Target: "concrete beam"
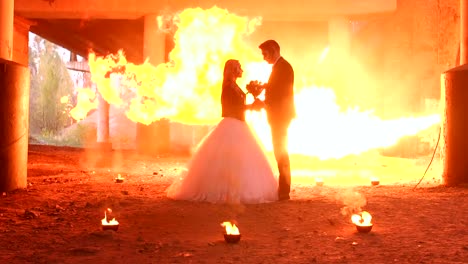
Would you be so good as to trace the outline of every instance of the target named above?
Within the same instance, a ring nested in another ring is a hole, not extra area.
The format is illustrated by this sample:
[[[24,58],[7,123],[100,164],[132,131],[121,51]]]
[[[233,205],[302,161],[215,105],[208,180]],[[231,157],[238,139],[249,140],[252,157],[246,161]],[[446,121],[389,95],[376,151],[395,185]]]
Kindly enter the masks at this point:
[[[397,9],[397,0],[292,0],[285,1],[273,0],[176,0],[149,1],[145,0],[15,0],[15,12],[27,18],[63,19],[134,19],[142,17],[147,14],[160,14],[170,12],[180,11],[186,8],[195,7],[210,8],[215,5],[221,8],[225,8],[234,13],[244,16],[262,16],[265,20],[278,21],[300,21],[323,20],[335,16],[360,16],[390,13]]]
[[[14,21],[13,44],[14,42],[13,49],[13,61],[23,65],[28,65],[29,59],[29,34],[30,26],[34,23],[19,16],[14,16]]]
[[[75,71],[85,72],[88,73],[90,72],[89,65],[87,61],[70,61],[66,63],[66,65],[67,69]]]
[[[31,26],[30,31],[75,53],[86,58],[91,50],[99,55],[105,55],[118,52],[119,49],[123,49],[128,60],[134,63],[141,63],[144,61],[142,48],[143,44],[143,22],[141,19],[135,20],[95,20],[85,21],[66,19],[52,19],[48,20],[44,19],[30,19],[35,23]]]

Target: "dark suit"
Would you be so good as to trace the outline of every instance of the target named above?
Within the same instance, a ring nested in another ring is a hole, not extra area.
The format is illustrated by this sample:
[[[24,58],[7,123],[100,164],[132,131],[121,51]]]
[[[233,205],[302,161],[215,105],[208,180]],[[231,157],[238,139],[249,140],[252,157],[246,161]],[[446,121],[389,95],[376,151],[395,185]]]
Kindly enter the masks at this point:
[[[279,173],[279,187],[278,191],[279,199],[285,198],[289,198],[291,179],[290,163],[287,145],[288,129],[292,119],[296,116],[293,87],[294,85],[294,72],[292,66],[281,56],[273,66],[271,74],[267,83],[265,93],[265,102],[268,121],[270,125],[274,152],[278,167]]]

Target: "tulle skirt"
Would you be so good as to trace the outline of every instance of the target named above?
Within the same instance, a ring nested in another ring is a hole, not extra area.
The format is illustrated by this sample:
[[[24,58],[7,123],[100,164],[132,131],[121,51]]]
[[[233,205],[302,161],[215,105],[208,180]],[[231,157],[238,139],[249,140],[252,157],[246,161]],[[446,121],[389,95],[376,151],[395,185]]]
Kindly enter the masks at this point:
[[[175,180],[167,190],[167,196],[172,199],[181,200],[204,201],[214,203],[247,203],[245,204],[272,202],[278,200],[277,193],[278,183],[263,148],[247,123],[233,118],[224,118],[200,143],[184,171]]]

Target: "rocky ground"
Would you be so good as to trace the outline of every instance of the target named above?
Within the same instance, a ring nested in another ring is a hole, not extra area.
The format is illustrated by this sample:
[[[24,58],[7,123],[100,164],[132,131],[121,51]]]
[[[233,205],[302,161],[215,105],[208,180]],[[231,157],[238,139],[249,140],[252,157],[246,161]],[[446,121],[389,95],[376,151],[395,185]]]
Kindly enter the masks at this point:
[[[165,197],[165,190],[183,167],[189,157],[181,156],[150,157],[139,155],[132,151],[115,151],[104,156],[95,151],[62,147],[29,145],[28,189],[4,193],[0,197],[0,263],[468,263],[468,191],[466,187],[448,188],[436,184],[424,185],[414,189],[414,184],[382,184],[374,187],[369,184],[317,186],[308,182],[295,180],[291,201],[254,205],[220,205],[171,200]],[[374,226],[370,233],[358,233],[347,212],[360,207],[372,214]],[[225,221],[236,221],[242,235],[241,242],[230,245],[224,241],[220,224]],[[111,208],[116,219],[120,223],[118,231],[102,231],[101,221],[107,208]],[[122,183],[114,183],[118,174],[125,178]]]

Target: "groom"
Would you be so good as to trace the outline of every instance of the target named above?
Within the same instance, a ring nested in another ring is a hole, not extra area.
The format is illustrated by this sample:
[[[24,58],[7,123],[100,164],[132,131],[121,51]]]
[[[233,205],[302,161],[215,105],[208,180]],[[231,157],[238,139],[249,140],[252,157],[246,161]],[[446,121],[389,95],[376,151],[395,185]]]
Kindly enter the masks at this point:
[[[291,121],[296,115],[294,100],[294,93],[293,89],[294,83],[294,72],[292,66],[281,56],[279,44],[274,40],[268,40],[259,45],[264,59],[267,63],[272,64],[272,71],[267,84],[265,86],[265,102],[256,101],[257,106],[264,104],[267,113],[268,121],[270,126],[272,138],[273,148],[279,172],[279,177],[278,200],[290,200],[290,195],[291,175],[289,155],[287,150],[288,130]]]

